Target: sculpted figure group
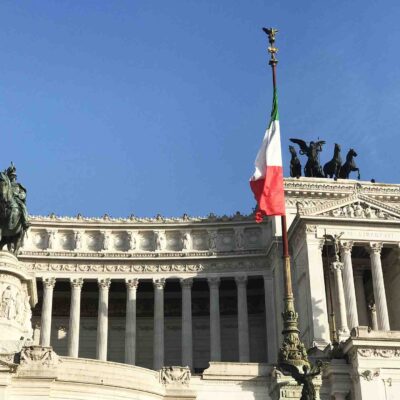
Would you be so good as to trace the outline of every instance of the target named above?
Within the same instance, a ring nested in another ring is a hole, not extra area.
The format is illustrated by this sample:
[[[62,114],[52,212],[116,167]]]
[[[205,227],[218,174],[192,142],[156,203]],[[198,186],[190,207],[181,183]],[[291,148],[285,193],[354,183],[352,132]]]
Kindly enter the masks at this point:
[[[360,179],[360,172],[354,160],[357,155],[354,149],[350,149],[347,153],[345,163],[342,162],[341,151],[341,146],[335,142],[333,158],[322,167],[320,163],[319,154],[322,152],[323,146],[326,142],[321,140],[315,141],[317,142],[312,141],[308,144],[304,141],[300,139],[291,138],[290,141],[296,144],[300,147],[299,155],[305,155],[307,158],[307,162],[304,168],[304,175],[307,177],[322,177],[338,179],[349,179],[350,173],[356,171],[358,174],[357,178]],[[293,146],[288,146],[291,154],[290,171],[290,177],[298,177],[302,176],[302,168],[301,163]]]

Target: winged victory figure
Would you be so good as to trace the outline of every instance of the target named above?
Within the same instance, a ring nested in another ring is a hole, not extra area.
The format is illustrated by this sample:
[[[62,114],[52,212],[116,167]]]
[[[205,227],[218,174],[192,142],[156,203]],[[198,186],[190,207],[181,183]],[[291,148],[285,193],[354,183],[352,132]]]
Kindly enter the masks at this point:
[[[311,141],[308,146],[307,143],[301,139],[291,138],[290,141],[299,145],[300,149],[299,153],[302,155],[306,155],[308,158],[307,162],[304,168],[304,172],[306,177],[324,177],[323,169],[320,164],[319,154],[322,150],[322,146],[327,142],[321,140],[315,141],[317,142]]]
[[[293,377],[299,385],[302,385],[302,390],[300,400],[316,400],[316,393],[315,388],[313,382],[313,378],[321,373],[321,369],[322,363],[318,361],[316,366],[311,366],[311,368],[305,365],[303,367],[303,373],[301,373],[297,367],[286,363],[281,364],[279,369],[285,374],[283,375],[289,375]]]

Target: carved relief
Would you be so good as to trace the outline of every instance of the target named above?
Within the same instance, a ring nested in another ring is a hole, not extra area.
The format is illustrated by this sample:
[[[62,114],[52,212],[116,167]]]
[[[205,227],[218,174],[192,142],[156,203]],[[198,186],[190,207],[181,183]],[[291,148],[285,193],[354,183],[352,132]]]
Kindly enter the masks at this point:
[[[48,231],[47,229],[48,239],[48,243],[47,248],[50,250],[52,250],[56,248],[57,242],[56,240],[57,236],[57,230],[55,229],[49,229]]]
[[[155,231],[154,234],[155,246],[155,250],[161,252],[161,251],[165,251],[166,247],[166,241],[165,232],[163,231]]]
[[[47,367],[49,368],[57,364],[59,360],[57,355],[53,351],[51,347],[33,346],[25,347],[21,350],[20,366],[27,366],[31,367],[36,366]]]
[[[74,231],[75,247],[75,251],[78,251],[82,249],[83,241],[83,233],[80,231]]]
[[[359,376],[367,381],[371,381],[376,378],[380,376],[380,371],[378,370],[363,370],[359,375]]]
[[[128,238],[128,251],[135,251],[137,248],[137,244],[138,240],[137,236],[137,232],[131,230],[127,232]]]
[[[397,218],[389,214],[381,209],[375,207],[371,207],[366,203],[359,202],[351,204],[320,214],[326,216],[330,216],[338,218],[348,218],[369,219],[392,220]]]
[[[174,366],[170,366],[164,367],[160,370],[160,382],[165,385],[171,384],[184,385],[189,385],[191,376],[190,370],[188,367]]]
[[[190,251],[192,248],[192,240],[191,236],[190,231],[184,231],[182,237],[182,250],[185,251]]]
[[[61,272],[91,273],[96,274],[105,272],[110,273],[118,273],[122,272],[131,273],[183,272],[194,272],[198,273],[209,269],[213,272],[246,271],[254,271],[263,270],[267,264],[265,257],[253,258],[248,260],[238,261],[218,261],[212,260],[212,262],[204,260],[200,263],[179,263],[175,262],[154,264],[149,262],[145,264],[55,264],[35,263],[29,264],[29,269],[33,271],[44,272],[48,271]],[[54,284],[54,278],[46,278],[45,284]]]
[[[240,227],[235,229],[235,241],[236,249],[241,250],[243,249],[245,244],[244,241],[244,228]]]
[[[111,232],[105,230],[101,232],[103,239],[102,250],[105,251],[109,251],[111,246]]]
[[[361,349],[358,349],[356,354],[363,358],[373,358],[371,357],[378,358],[400,358],[400,351],[399,349],[371,348],[365,348]]]
[[[210,230],[208,231],[209,239],[209,250],[212,251],[217,251],[217,244],[218,234],[216,230]]]

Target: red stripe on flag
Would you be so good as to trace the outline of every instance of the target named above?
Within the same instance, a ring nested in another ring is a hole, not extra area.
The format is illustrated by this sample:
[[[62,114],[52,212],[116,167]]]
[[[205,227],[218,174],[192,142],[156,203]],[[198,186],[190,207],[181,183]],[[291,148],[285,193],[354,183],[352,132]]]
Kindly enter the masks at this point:
[[[258,204],[258,214],[256,217],[257,222],[262,222],[262,215],[277,216],[285,215],[285,208],[283,174],[283,168],[280,166],[267,166],[266,171],[265,178],[256,180],[251,180],[250,185]]]

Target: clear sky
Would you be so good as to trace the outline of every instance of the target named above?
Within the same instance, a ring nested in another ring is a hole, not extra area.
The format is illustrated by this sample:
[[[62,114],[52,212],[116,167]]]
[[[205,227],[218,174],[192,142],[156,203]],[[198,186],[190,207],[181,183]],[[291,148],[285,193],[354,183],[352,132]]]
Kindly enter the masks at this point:
[[[321,157],[323,163],[332,158],[334,142],[342,144],[343,154],[352,146],[356,149],[362,178],[386,182],[400,182],[399,152],[400,106],[400,6],[398,1],[324,1],[198,0],[30,1],[2,0],[0,4],[0,133],[0,168],[4,170],[12,159],[18,168],[18,178],[28,189],[28,207],[31,214],[87,215],[98,216],[108,213],[112,216],[153,216],[159,213],[167,216],[215,214],[248,213],[254,204],[248,181],[253,171],[253,163],[269,118],[272,96],[266,37],[260,27],[273,26],[280,29],[277,39],[279,103],[285,168],[288,175],[288,138],[325,139],[327,143]]]

